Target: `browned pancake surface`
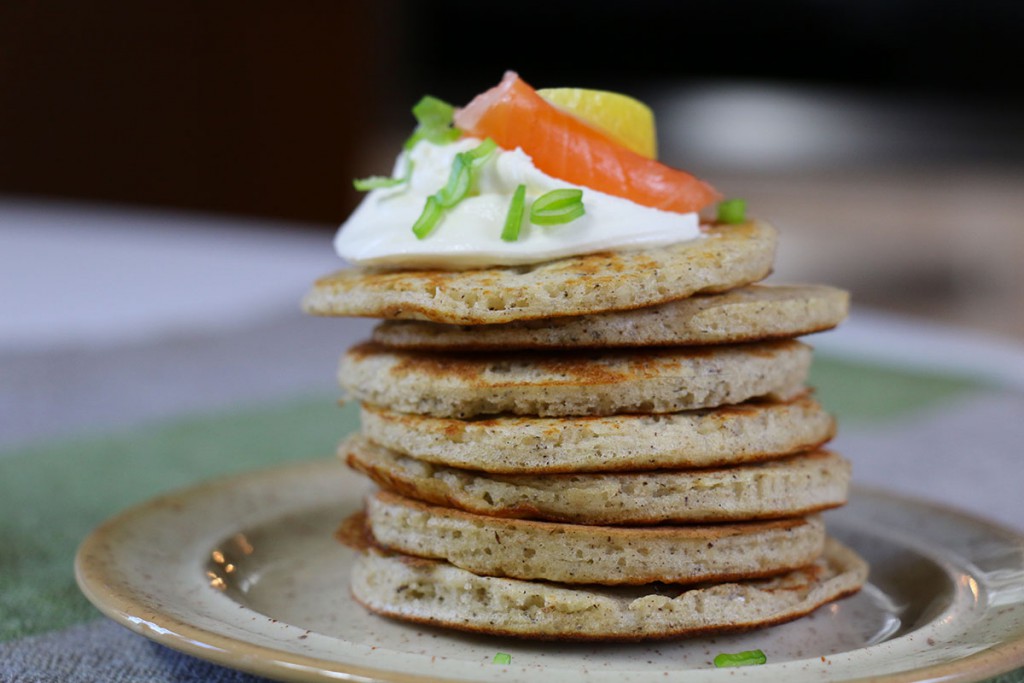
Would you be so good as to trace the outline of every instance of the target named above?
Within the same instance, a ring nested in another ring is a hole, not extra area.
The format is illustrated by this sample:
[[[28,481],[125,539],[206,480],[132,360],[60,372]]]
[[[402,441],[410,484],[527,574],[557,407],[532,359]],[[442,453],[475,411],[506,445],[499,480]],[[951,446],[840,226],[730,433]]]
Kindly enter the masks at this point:
[[[704,238],[653,249],[598,253],[567,258],[529,266],[488,268],[462,271],[349,269],[318,279],[303,301],[304,310],[315,315],[360,316],[396,319],[414,319],[456,324],[488,324],[639,308],[687,297],[699,292],[721,292],[757,281],[770,274],[777,237],[774,228],[762,222],[752,221],[744,224],[712,227]]]

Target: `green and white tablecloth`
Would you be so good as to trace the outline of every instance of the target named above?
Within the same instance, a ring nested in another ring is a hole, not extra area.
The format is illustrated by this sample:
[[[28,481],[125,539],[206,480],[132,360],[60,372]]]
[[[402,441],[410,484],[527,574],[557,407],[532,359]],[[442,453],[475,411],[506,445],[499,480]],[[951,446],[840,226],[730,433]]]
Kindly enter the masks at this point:
[[[356,426],[355,405],[337,406],[334,395],[327,393],[278,401],[237,411],[222,411],[157,423],[103,436],[32,443],[0,454],[0,681],[256,681],[254,677],[182,655],[151,642],[101,617],[77,590],[71,563],[78,543],[102,520],[130,505],[167,491],[220,475],[304,459],[329,457],[338,439]],[[1024,441],[1024,395],[964,376],[935,374],[819,357],[812,378],[824,403],[840,416],[841,432],[837,447],[854,462],[855,479],[965,506],[1021,529],[1024,519],[1014,518],[1023,508],[1006,495],[1023,482],[1020,463]],[[1000,681],[1024,681],[1024,670],[1001,677]],[[990,486],[990,494],[969,487]],[[970,443],[970,452],[958,451]]]

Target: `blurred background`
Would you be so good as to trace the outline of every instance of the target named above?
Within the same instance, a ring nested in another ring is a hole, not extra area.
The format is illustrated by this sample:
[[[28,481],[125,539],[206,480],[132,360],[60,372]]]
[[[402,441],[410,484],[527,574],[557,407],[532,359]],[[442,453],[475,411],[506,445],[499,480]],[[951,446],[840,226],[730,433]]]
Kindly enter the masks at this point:
[[[829,282],[852,290],[857,310],[889,311],[905,319],[951,324],[1018,342],[1024,338],[1024,95],[1018,73],[1024,3],[1008,0],[951,3],[922,0],[777,0],[584,2],[525,0],[488,10],[478,2],[292,0],[9,2],[0,2],[0,347],[10,433],[48,428],[55,406],[84,425],[118,418],[125,408],[87,400],[99,382],[125,390],[124,349],[155,338],[175,370],[149,378],[162,390],[131,401],[131,411],[157,414],[177,383],[183,396],[194,393],[186,366],[206,374],[199,348],[245,349],[260,376],[238,365],[231,381],[206,389],[213,404],[293,382],[301,364],[327,388],[338,347],[368,330],[366,321],[308,321],[297,313],[297,302],[313,276],[337,267],[329,239],[358,199],[351,178],[386,172],[413,123],[409,108],[425,92],[462,105],[513,68],[535,87],[578,86],[626,92],[650,103],[657,116],[661,158],[747,200],[750,213],[773,220],[783,233],[775,279]],[[40,389],[38,378],[59,372],[82,386]],[[269,362],[297,344],[310,351],[284,364]],[[228,323],[246,334],[224,337]]]
[[[512,68],[537,87],[573,85],[622,91],[646,100],[657,112],[662,160],[708,179],[728,195],[746,197],[753,212],[776,221],[785,235],[777,271],[789,279],[825,279],[851,289],[860,303],[964,324],[1024,338],[1024,183],[1024,98],[1018,76],[1024,4],[1011,0],[941,3],[918,0],[783,0],[769,4],[752,0],[707,3],[637,0],[628,3],[523,0],[495,11],[482,11],[480,2],[222,0],[218,2],[26,1],[0,3],[0,195],[10,198],[63,199],[285,220],[306,231],[331,232],[358,200],[349,179],[386,170],[412,123],[408,107],[425,92],[462,104]]]

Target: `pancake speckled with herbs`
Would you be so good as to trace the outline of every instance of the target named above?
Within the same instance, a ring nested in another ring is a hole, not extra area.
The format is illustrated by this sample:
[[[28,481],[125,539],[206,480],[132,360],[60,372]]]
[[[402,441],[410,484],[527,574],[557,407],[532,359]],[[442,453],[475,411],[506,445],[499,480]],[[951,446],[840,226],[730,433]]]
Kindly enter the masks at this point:
[[[833,438],[836,420],[812,397],[804,395],[786,402],[757,400],[731,406],[672,413],[547,418],[502,415],[471,419],[445,418],[399,412],[363,403],[361,413],[362,434],[373,442],[425,462],[496,473],[538,473],[624,471],[713,467],[755,462],[815,449]]]
[[[811,359],[811,347],[789,340],[732,346],[533,354],[451,354],[390,350],[370,342],[352,348],[342,358],[338,380],[354,399],[403,412],[460,418],[503,413],[540,416],[607,415],[622,413],[667,413],[739,403],[752,398],[765,397],[785,400],[802,394]]]
[[[741,521],[793,517],[845,504],[851,465],[837,453],[817,452],[750,465],[713,469],[603,474],[585,473],[530,475],[494,475],[446,467],[437,467],[390,451],[362,437],[353,437],[342,451],[348,464],[387,489],[430,504],[447,506],[482,515],[596,525],[631,525]]]
[[[338,538],[359,550],[352,574],[352,595],[372,612],[397,619],[481,633],[539,639],[625,641],[702,635],[745,630],[782,623],[806,615],[821,605],[858,591],[867,579],[867,565],[856,553],[828,537],[822,553],[809,565],[768,578],[677,587],[659,583],[636,586],[573,585],[478,575],[445,562],[385,551],[372,545],[362,531],[363,520],[360,515],[345,522]]]
[[[373,341],[394,348],[434,350],[463,350],[544,349],[708,345],[788,338],[831,329],[847,316],[849,296],[845,291],[825,286],[751,286],[719,294],[700,295],[651,307],[583,316],[543,319],[492,325],[449,325],[419,321],[396,320],[383,322],[373,331]]]
[[[310,314],[422,320],[453,324],[487,324],[633,309],[665,303],[703,292],[722,292],[760,280],[770,274],[776,245],[776,230],[764,222],[710,227],[705,237],[654,249],[587,254],[528,266],[507,266],[458,271],[351,268],[318,279],[303,301],[303,308]]]
[[[476,574],[571,583],[614,585],[659,582],[680,583],[762,577],[808,565],[822,552],[825,536],[823,521],[815,515],[777,520],[708,525],[620,527],[546,522],[492,517],[421,503],[383,490],[366,498],[367,529],[380,546],[409,555],[444,560]]]

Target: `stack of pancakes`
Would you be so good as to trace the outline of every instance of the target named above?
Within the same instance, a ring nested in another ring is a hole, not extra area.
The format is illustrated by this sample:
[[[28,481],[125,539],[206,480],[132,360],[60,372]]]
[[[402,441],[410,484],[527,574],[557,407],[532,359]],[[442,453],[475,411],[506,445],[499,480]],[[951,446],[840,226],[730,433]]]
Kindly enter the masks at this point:
[[[344,524],[341,537],[362,551],[352,576],[352,594],[370,610],[396,618],[490,633],[543,638],[636,639],[743,629],[792,619],[861,588],[867,567],[853,552],[828,537],[818,511],[845,503],[850,471],[843,457],[819,448],[833,436],[835,424],[805,386],[812,350],[793,337],[833,327],[846,316],[847,295],[826,286],[752,286],[772,270],[776,232],[761,221],[710,228],[703,238],[663,248],[577,256],[532,266],[453,271],[347,269],[318,281],[304,303],[312,314],[385,317],[370,341],[348,351],[341,361],[340,384],[362,404],[362,431],[342,443],[340,456],[380,485],[361,515]]]

